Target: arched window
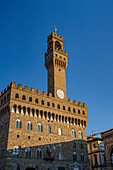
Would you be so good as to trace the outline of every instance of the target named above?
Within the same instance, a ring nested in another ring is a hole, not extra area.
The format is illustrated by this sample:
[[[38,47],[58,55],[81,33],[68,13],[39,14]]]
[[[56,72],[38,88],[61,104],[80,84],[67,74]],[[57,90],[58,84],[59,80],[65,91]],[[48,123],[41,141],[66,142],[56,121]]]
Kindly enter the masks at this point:
[[[50,102],[47,102],[47,106],[50,106]]]
[[[42,150],[41,149],[37,149],[36,153],[36,157],[39,159],[42,158]]]
[[[29,101],[32,102],[32,97],[29,97]]]
[[[58,130],[58,135],[62,135],[62,129],[60,127]]]
[[[61,46],[60,42],[56,41],[55,44],[55,48],[59,50],[60,48],[61,50]]]
[[[19,94],[17,92],[15,95],[15,98],[19,98]]]
[[[47,133],[51,133],[51,127],[49,126],[47,126]]]
[[[44,100],[41,101],[42,105],[44,105]]]
[[[81,162],[84,162],[84,154],[81,154]]]
[[[76,134],[74,130],[71,131],[71,136],[74,137],[76,137]]]
[[[21,122],[21,120],[16,120],[16,128],[19,128],[20,129],[22,125]]]
[[[29,122],[27,124],[27,130],[32,130],[32,124],[33,123]]]
[[[13,156],[15,157],[19,157],[19,147],[15,146],[13,149]]]
[[[30,148],[26,148],[25,151],[25,157],[27,158],[31,158],[31,149]]]
[[[81,142],[80,147],[82,150],[83,148],[83,144]]]
[[[57,108],[60,109],[60,105],[58,103]]]
[[[76,152],[73,152],[73,160],[76,161],[77,161],[77,156]]]
[[[81,131],[79,131],[79,137],[80,139],[83,138],[83,135]]]
[[[41,124],[38,124],[37,129],[38,132],[43,132],[43,128]]]
[[[26,96],[24,94],[22,97],[22,100],[26,100]]]
[[[35,99],[35,103],[38,103],[38,99]]]

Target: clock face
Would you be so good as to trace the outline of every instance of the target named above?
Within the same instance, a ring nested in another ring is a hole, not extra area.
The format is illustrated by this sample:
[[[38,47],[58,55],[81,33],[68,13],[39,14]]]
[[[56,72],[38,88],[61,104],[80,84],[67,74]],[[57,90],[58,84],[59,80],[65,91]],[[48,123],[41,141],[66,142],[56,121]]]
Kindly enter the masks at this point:
[[[57,95],[60,99],[64,99],[65,95],[64,92],[60,89],[58,89],[56,93],[57,93]]]

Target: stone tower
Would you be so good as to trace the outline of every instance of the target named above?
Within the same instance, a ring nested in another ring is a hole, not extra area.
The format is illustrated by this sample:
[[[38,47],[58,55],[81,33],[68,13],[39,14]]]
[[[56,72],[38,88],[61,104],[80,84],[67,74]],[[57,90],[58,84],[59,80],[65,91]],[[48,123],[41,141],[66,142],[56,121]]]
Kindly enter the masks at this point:
[[[56,34],[56,28],[55,31],[51,33],[48,37],[47,42],[48,47],[47,49],[47,53],[45,53],[45,65],[48,71],[48,93],[52,93],[53,97],[67,100],[66,89],[66,79],[65,70],[68,64],[67,57],[67,52],[64,52],[63,49],[63,37],[60,36]]]

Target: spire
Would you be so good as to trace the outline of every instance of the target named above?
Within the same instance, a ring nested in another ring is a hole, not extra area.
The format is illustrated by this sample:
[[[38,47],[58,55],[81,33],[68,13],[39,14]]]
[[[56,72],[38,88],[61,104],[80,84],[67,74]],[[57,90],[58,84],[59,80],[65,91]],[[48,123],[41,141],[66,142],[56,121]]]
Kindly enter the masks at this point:
[[[54,33],[56,34],[57,29],[55,25],[54,28]]]

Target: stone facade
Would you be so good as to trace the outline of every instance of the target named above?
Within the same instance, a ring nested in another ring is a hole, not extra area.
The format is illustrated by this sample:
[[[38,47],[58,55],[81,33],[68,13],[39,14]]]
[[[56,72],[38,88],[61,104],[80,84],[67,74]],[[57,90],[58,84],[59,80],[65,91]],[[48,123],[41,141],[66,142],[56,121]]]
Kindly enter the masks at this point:
[[[1,170],[5,169],[10,170],[19,170],[19,169],[23,170],[27,168],[36,168],[36,167],[40,170],[52,170],[57,169],[59,170],[64,168],[66,170],[70,169],[70,165],[74,167],[81,165],[81,169],[85,169],[85,170],[89,168],[87,147],[86,136],[86,127],[88,122],[87,115],[87,108],[85,103],[78,102],[76,101],[72,102],[72,100],[67,101],[66,89],[66,85],[65,70],[67,66],[67,53],[63,51],[63,38],[57,35],[54,31],[48,38],[48,47],[47,52],[45,55],[45,65],[48,71],[48,94],[45,92],[41,93],[41,91],[33,88],[29,89],[26,85],[24,89],[20,83],[17,87],[14,81],[5,90],[1,92],[0,99],[0,152],[1,158],[0,160]],[[46,159],[44,155],[47,151],[48,147],[50,151],[54,147],[54,152]],[[37,149],[41,149],[41,155],[39,160],[36,155]],[[76,162],[75,160],[76,154],[73,159],[73,152],[78,155]],[[72,147],[76,141],[77,148]],[[83,146],[82,151],[80,148],[81,142]],[[55,58],[59,56],[62,61]],[[60,89],[60,93],[56,92]],[[62,154],[59,156],[60,152]]]
[[[109,170],[113,170],[113,129],[111,129],[109,130],[101,133],[101,134],[104,144],[105,151],[106,161],[108,169]]]
[[[96,137],[91,137],[93,136],[87,138],[88,149],[88,153],[90,162],[90,170],[107,170],[106,162],[105,157],[104,144],[102,138]]]

